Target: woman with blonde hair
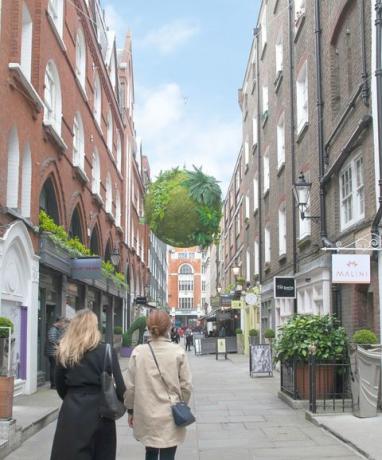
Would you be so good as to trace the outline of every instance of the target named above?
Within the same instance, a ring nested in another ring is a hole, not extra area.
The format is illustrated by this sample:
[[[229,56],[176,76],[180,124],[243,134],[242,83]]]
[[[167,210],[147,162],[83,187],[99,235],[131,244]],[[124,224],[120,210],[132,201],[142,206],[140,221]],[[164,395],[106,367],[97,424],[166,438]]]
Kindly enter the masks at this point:
[[[118,398],[123,401],[125,386],[116,354],[113,349],[111,362],[105,358],[106,344],[101,343],[101,334],[98,328],[98,318],[90,309],[84,309],[77,312],[76,316],[72,319],[60,341],[57,351],[57,363],[55,375],[55,381],[58,394],[63,400],[59,415],[51,453],[51,460],[116,460],[116,429],[114,420],[100,417],[99,410],[101,398],[101,375],[104,369],[113,374]]]
[[[172,415],[171,405],[181,400],[189,402],[192,388],[190,371],[185,351],[178,344],[172,343],[169,337],[171,322],[168,314],[163,311],[155,310],[148,316],[147,325],[151,337],[148,344],[137,346],[134,350],[129,362],[126,380],[125,406],[127,407],[129,416],[129,426],[133,428],[135,438],[141,442],[146,448],[146,460],[173,460],[178,445],[185,440],[186,428],[177,426]]]

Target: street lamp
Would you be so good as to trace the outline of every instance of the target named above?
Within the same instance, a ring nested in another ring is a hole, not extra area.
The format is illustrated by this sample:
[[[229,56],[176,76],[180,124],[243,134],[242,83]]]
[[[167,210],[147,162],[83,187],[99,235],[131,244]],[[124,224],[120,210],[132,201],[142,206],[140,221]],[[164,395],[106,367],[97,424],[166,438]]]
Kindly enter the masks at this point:
[[[113,251],[110,257],[111,263],[116,267],[119,265],[120,261],[120,255],[118,247],[116,246]]]
[[[302,171],[301,171],[297,181],[294,185],[293,188],[295,199],[300,211],[300,215],[302,220],[306,219],[310,219],[318,221],[321,218],[318,216],[310,216],[305,214],[309,201],[310,193],[312,184],[311,182],[307,182]]]
[[[239,266],[235,266],[232,268],[232,272],[235,277],[235,278],[239,275],[240,271],[240,267]]]

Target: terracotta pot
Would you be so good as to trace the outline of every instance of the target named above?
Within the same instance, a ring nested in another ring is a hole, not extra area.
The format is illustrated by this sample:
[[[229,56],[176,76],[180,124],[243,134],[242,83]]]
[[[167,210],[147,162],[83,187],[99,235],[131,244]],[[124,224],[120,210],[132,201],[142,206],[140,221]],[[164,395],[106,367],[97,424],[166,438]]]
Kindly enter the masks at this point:
[[[334,385],[335,381],[334,374],[334,368],[329,366],[324,366],[316,365],[316,399],[322,399],[330,394],[334,392]],[[309,367],[307,363],[297,365],[296,374],[296,386],[298,398],[304,400],[309,400]]]
[[[0,376],[0,419],[4,419],[8,420],[12,418],[13,401],[14,387],[14,377],[10,377]]]

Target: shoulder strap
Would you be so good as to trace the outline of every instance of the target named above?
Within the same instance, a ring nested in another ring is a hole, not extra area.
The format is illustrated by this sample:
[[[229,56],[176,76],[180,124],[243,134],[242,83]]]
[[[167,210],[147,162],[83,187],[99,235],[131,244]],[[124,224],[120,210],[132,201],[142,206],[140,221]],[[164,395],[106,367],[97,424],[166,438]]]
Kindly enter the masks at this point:
[[[112,376],[113,372],[112,361],[111,347],[109,343],[107,343],[105,349],[104,362],[103,367],[103,371],[106,372],[107,372],[107,365],[110,364],[111,374]]]
[[[153,358],[157,368],[160,375],[160,377],[166,389],[168,396],[168,397],[171,402],[171,399],[168,386],[166,382],[163,377],[158,364],[154,351],[150,343],[151,342],[147,342],[148,345],[152,354]]]

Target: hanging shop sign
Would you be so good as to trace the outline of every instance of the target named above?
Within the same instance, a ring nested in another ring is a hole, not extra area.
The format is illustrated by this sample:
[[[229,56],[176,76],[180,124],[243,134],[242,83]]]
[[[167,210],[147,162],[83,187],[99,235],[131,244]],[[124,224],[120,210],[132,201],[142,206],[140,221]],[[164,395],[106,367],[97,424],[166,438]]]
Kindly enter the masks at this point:
[[[241,300],[232,300],[231,304],[231,308],[234,309],[239,309],[243,308],[243,304]]]
[[[80,257],[78,258],[71,259],[71,277],[75,279],[80,280],[101,279],[101,257]]]
[[[296,298],[296,291],[295,278],[286,276],[279,276],[274,278],[274,298],[278,298],[280,299],[285,298],[292,299]]]
[[[222,295],[220,296],[221,306],[227,308],[231,307],[232,297],[231,295]]]
[[[342,284],[370,284],[370,255],[340,254],[332,254],[332,282]]]

